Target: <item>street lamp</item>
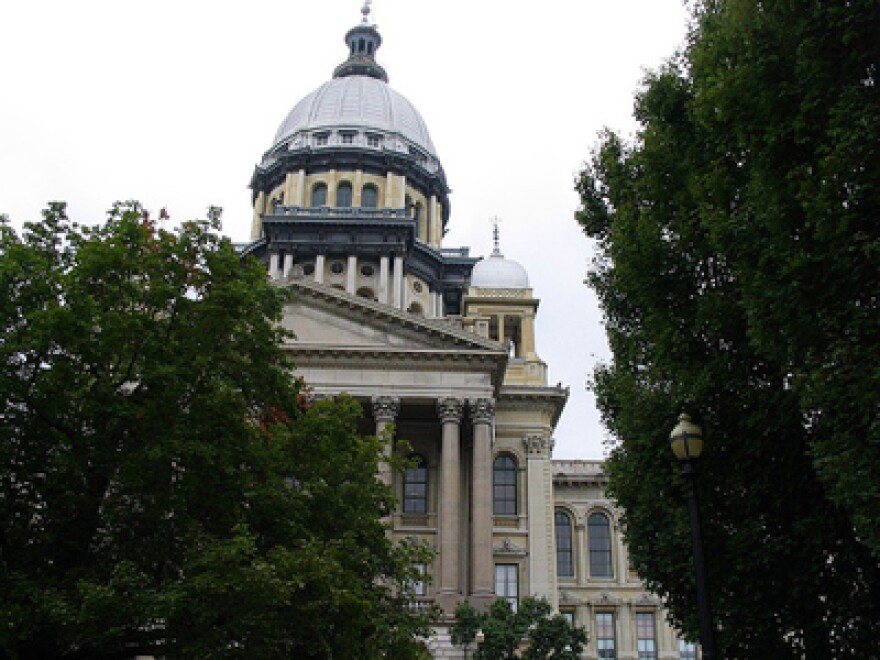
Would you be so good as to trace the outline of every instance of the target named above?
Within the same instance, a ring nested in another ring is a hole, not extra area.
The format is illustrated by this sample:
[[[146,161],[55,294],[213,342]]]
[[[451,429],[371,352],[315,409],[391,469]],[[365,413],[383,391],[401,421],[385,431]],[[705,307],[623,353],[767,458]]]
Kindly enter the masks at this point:
[[[477,644],[477,658],[482,659],[482,646],[485,641],[485,635],[482,629],[478,629],[475,635],[475,640]]]
[[[681,474],[687,483],[688,491],[688,505],[690,516],[694,562],[696,579],[698,614],[703,660],[716,660],[712,618],[701,535],[701,522],[695,487],[695,479],[697,472],[696,462],[703,451],[703,439],[701,427],[694,424],[686,413],[679,415],[679,422],[670,434],[670,442],[672,450],[681,465]]]

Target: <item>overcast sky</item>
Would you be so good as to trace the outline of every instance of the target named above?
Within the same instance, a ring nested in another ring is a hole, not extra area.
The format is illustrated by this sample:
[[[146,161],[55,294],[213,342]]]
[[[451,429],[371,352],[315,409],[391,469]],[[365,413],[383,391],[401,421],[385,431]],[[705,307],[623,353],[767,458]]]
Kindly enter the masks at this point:
[[[342,36],[359,21],[361,0],[251,0],[237,3],[196,0],[34,0],[19,2],[0,2],[0,210],[17,224],[39,218],[47,200],[67,200],[71,217],[82,223],[99,221],[115,199],[137,199],[154,211],[166,206],[174,221],[201,216],[210,204],[224,207],[224,231],[238,242],[248,238],[251,216],[249,180],[255,165],[293,104],[327,80],[347,54]],[[596,363],[609,359],[598,306],[583,280],[593,249],[572,218],[578,202],[572,188],[573,178],[596,144],[603,126],[631,136],[633,95],[646,71],[660,66],[683,42],[688,14],[681,0],[548,0],[533,3],[495,0],[374,0],[372,17],[385,40],[376,57],[388,72],[391,86],[414,103],[425,119],[451,187],[452,214],[445,246],[469,246],[475,256],[491,253],[491,217],[500,217],[502,252],[527,267],[535,294],[541,299],[537,330],[538,352],[549,365],[551,382],[570,386],[572,393],[556,434],[555,458],[602,458],[605,436],[586,383]]]

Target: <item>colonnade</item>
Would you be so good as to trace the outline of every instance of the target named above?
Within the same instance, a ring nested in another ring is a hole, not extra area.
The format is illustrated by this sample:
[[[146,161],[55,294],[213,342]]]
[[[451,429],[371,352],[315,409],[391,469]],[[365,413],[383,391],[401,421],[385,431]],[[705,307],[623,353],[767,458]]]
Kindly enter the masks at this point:
[[[436,408],[441,426],[441,451],[438,506],[438,573],[435,577],[437,601],[447,612],[451,612],[465,595],[475,603],[491,601],[494,597],[494,567],[492,541],[492,444],[495,407],[492,398],[465,399],[453,397],[444,397],[436,400]],[[473,430],[471,465],[470,498],[463,498],[461,493],[462,453],[461,426],[466,411],[469,412]],[[371,399],[377,434],[384,433],[388,424],[395,420],[400,410],[400,400],[394,397],[380,396]],[[460,558],[463,543],[469,548],[470,580],[466,581]],[[463,510],[462,503],[470,500],[470,524],[468,538],[461,539],[463,517],[469,513]],[[390,469],[387,465],[380,467],[379,478],[389,485],[393,482]],[[465,594],[465,583],[469,587]]]
[[[390,305],[398,309],[405,309],[409,301],[407,297],[404,258],[400,255],[380,255],[379,262],[378,284],[376,294],[378,302]],[[292,253],[282,253],[278,251],[271,251],[269,257],[269,266],[268,271],[270,279],[288,279],[293,275],[294,262]],[[351,254],[346,257],[345,280],[344,290],[351,295],[357,294],[359,280],[357,255]],[[436,318],[443,317],[443,296],[441,292],[431,291],[428,310],[423,310],[426,316]],[[313,279],[317,283],[325,283],[326,255],[318,254],[315,258]]]

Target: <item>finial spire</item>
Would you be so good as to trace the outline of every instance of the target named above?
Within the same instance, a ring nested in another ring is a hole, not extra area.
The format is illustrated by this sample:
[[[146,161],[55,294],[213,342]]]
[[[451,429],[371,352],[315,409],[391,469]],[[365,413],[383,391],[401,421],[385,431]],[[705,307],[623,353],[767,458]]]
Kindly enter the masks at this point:
[[[500,238],[499,225],[501,220],[496,216],[490,220],[493,226],[493,255],[501,255],[500,246]]]
[[[369,21],[369,15],[371,10],[370,7],[372,0],[365,0],[363,5],[361,9],[362,16],[362,23],[367,24]]]

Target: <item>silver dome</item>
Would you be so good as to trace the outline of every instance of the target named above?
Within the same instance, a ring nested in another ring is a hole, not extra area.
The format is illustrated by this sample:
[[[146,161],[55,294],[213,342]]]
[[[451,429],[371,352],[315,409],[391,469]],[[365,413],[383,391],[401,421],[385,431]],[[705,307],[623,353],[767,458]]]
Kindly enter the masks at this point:
[[[483,259],[474,266],[471,275],[471,286],[476,288],[495,289],[529,289],[529,282],[528,275],[524,267],[516,261],[507,259],[496,249],[488,259]]]
[[[400,138],[423,151],[430,157],[437,158],[436,152],[423,119],[412,103],[381,80],[364,75],[354,75],[331,79],[297,103],[277,130],[272,149],[289,140],[291,149],[298,146],[296,138],[304,145],[308,134],[317,131],[347,129],[363,129],[381,134],[385,140],[386,146],[391,148],[394,138]]]

